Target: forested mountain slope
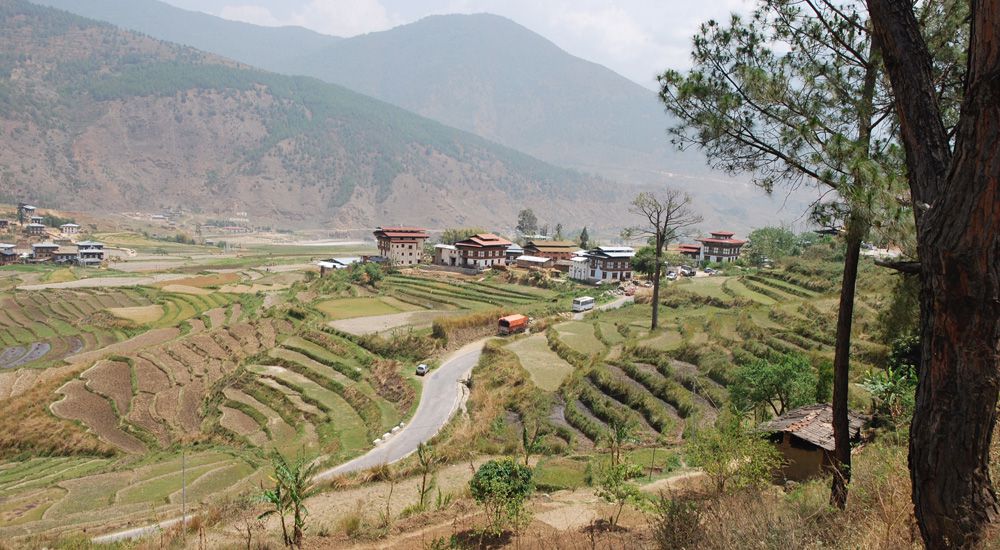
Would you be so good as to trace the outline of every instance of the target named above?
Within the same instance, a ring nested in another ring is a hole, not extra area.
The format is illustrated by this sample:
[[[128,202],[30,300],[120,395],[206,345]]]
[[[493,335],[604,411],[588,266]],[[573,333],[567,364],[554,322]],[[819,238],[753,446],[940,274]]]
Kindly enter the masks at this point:
[[[244,210],[259,218],[311,226],[368,227],[375,223],[405,222],[442,226],[468,223],[511,225],[519,208],[529,204],[547,218],[579,216],[612,224],[616,213],[606,205],[624,200],[611,183],[566,170],[340,87],[311,79],[266,73],[192,49],[163,42],[55,10],[16,0],[0,1],[0,157],[0,200],[28,199],[41,204],[87,210],[113,210],[178,206],[197,212],[216,213]]]

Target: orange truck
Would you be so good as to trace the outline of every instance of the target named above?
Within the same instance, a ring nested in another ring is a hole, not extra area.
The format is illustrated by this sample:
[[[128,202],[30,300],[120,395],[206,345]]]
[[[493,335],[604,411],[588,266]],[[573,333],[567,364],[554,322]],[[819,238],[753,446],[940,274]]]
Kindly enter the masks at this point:
[[[516,314],[501,317],[498,321],[498,331],[500,335],[507,335],[525,331],[527,329],[529,320],[527,316]]]

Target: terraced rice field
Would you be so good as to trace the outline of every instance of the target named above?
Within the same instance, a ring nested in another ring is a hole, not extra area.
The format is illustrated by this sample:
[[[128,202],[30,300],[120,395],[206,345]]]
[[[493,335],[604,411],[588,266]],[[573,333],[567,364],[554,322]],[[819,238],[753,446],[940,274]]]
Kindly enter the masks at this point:
[[[598,354],[603,354],[606,350],[606,346],[595,336],[593,323],[586,321],[573,321],[565,323],[560,323],[555,327],[559,334],[561,340],[573,348],[587,355]]]
[[[508,349],[517,355],[522,365],[530,374],[532,382],[541,389],[552,392],[557,390],[563,382],[574,371],[574,367],[561,358],[549,348],[544,334],[539,333],[517,341],[509,345]]]
[[[388,297],[373,297],[347,298],[342,298],[320,302],[314,305],[317,309],[326,315],[329,320],[336,320],[372,316],[387,315],[418,310],[422,308]]]
[[[394,275],[387,278],[383,284],[397,299],[428,309],[446,309],[450,308],[469,309],[486,309],[498,307],[517,307],[524,308],[535,305],[549,303],[557,298],[556,293],[540,289],[528,289],[524,287],[481,281],[467,281],[455,279],[441,279],[404,275]]]

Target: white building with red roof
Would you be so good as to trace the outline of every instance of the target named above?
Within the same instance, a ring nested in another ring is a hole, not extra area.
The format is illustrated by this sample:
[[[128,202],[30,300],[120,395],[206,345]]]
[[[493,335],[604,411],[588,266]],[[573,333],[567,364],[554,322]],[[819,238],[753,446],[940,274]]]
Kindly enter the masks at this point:
[[[424,244],[429,236],[424,228],[397,226],[395,227],[378,227],[374,232],[378,245],[379,254],[388,259],[393,265],[402,266],[417,265],[422,258]]]

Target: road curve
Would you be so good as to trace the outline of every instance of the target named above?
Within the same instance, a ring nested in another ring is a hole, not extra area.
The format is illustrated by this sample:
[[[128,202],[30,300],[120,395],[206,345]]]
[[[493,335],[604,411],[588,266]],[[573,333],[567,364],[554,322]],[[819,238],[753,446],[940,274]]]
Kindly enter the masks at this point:
[[[441,430],[461,404],[467,390],[463,383],[479,360],[484,342],[479,341],[457,350],[439,367],[425,376],[419,404],[411,420],[399,431],[362,456],[317,474],[313,479],[318,481],[332,477],[398,461],[415,452],[420,444],[432,438]]]
[[[415,452],[419,444],[432,438],[442,429],[462,403],[467,391],[463,383],[479,360],[485,340],[480,340],[461,348],[449,356],[442,365],[424,377],[420,400],[414,415],[404,427],[364,455],[317,474],[313,479],[319,481],[332,477],[398,461]],[[180,517],[159,523],[125,530],[92,538],[94,544],[107,544],[147,536],[180,523]]]

